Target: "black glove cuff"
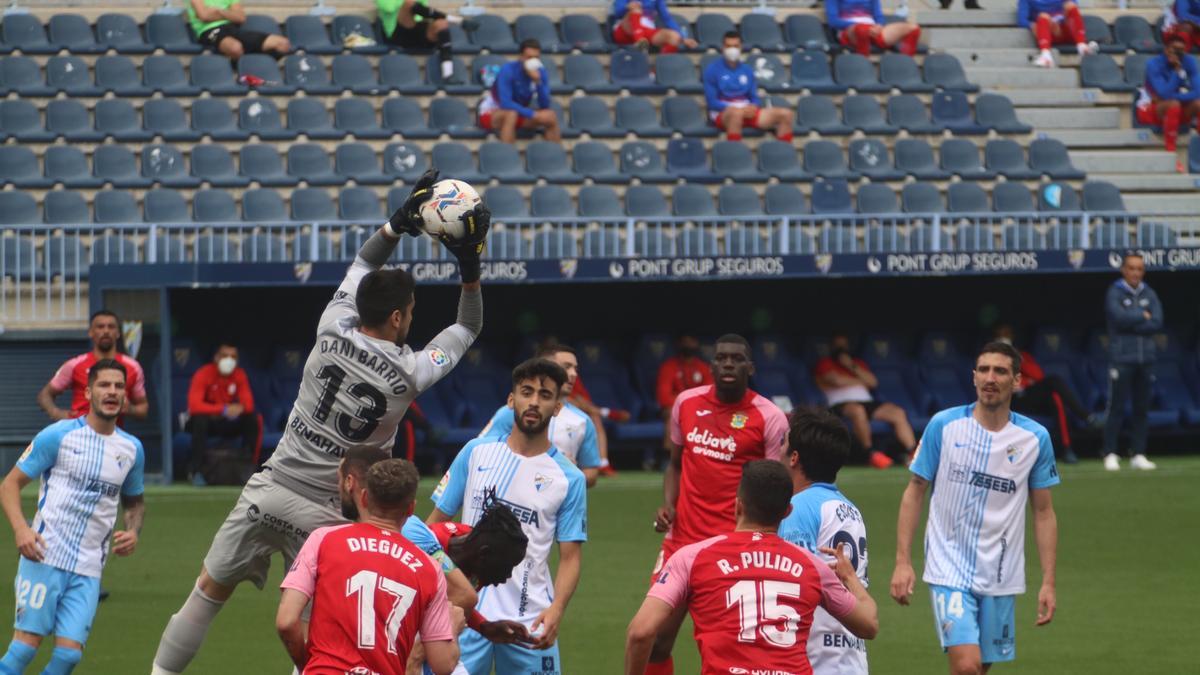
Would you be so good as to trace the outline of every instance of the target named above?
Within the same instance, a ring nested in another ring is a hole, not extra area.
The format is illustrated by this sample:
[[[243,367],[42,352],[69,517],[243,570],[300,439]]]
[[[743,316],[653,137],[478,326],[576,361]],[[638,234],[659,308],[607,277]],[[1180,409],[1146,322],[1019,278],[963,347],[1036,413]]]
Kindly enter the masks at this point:
[[[480,257],[472,252],[464,255],[458,259],[461,281],[464,284],[474,283],[480,280],[481,276],[481,262]]]

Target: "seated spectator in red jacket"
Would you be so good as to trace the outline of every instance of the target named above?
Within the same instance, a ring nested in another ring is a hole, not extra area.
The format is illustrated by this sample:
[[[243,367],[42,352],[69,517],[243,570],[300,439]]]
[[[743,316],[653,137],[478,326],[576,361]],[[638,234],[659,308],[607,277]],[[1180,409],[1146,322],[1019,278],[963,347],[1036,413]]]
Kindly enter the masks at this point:
[[[853,437],[866,451],[869,463],[876,468],[888,468],[894,461],[886,454],[877,450],[872,440],[870,420],[880,420],[890,424],[897,439],[906,453],[905,462],[910,458],[916,446],[916,440],[905,411],[895,404],[875,400],[871,391],[878,386],[878,380],[865,362],[851,355],[849,339],[845,334],[833,334],[830,341],[830,356],[820,359],[815,367],[814,376],[817,385],[825,395],[832,411],[848,420]]]
[[[642,49],[657,47],[664,53],[678,52],[681,46],[693,50],[699,45],[696,41],[686,36],[685,30],[669,12],[666,0],[615,0],[612,12],[616,20],[613,27],[613,41],[619,45],[634,45]]]
[[[260,422],[255,412],[253,395],[245,371],[238,366],[238,347],[223,341],[215,352],[212,362],[199,368],[192,378],[188,396],[189,420],[185,428],[192,433],[192,448],[189,471],[194,482],[202,483],[203,479],[199,473],[209,438],[213,436],[224,438],[241,438],[243,451],[257,455],[260,438]]]
[[[665,419],[669,419],[675,400],[679,394],[689,389],[713,383],[710,364],[702,358],[699,341],[694,335],[682,335],[677,338],[675,354],[664,361],[658,371],[656,385],[656,398]]]
[[[1023,414],[1042,415],[1055,415],[1058,421],[1058,430],[1063,450],[1061,460],[1072,465],[1079,460],[1073,450],[1069,427],[1068,411],[1093,428],[1100,428],[1100,416],[1088,411],[1068,383],[1057,375],[1046,375],[1032,354],[1021,349],[1022,363],[1019,385],[1012,400],[1012,409]],[[1009,324],[999,324],[994,328],[993,336],[998,341],[1013,345],[1014,331]]]

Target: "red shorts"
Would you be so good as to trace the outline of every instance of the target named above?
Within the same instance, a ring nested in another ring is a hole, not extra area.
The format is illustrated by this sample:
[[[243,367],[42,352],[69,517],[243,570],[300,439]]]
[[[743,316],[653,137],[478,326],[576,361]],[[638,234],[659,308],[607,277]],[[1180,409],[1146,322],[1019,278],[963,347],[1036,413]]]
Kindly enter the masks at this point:
[[[1135,116],[1139,124],[1161,127],[1164,121],[1158,112],[1156,103],[1153,102],[1146,105],[1135,108]]]
[[[495,111],[491,110],[479,114],[479,125],[481,129],[488,130],[493,130],[492,121],[492,116]],[[525,128],[533,125],[533,120],[530,118],[519,117],[518,119],[517,128]]]
[[[743,128],[759,129],[758,121],[762,111],[760,107],[750,120],[743,121]],[[713,119],[713,124],[719,129],[723,131],[725,130],[725,126],[723,118],[724,111],[712,113]]]
[[[624,20],[615,24],[613,31],[613,39],[615,43],[624,45],[633,44],[643,39],[650,43],[659,29],[657,28],[649,28],[639,23],[635,28],[632,35],[625,30],[624,25]]]

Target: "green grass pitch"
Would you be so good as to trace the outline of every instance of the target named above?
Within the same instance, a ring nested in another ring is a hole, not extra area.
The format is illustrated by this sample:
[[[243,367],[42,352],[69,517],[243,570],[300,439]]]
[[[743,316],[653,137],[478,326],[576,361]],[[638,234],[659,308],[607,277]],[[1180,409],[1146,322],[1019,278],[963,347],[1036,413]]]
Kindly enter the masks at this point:
[[[1200,659],[1196,638],[1196,609],[1200,604],[1200,490],[1200,458],[1160,459],[1158,472],[1106,474],[1096,461],[1061,468],[1064,483],[1053,490],[1060,527],[1057,616],[1051,626],[1035,629],[1036,591],[1040,574],[1029,524],[1026,551],[1029,592],[1018,600],[1018,659],[1015,666],[998,666],[993,672],[1048,673],[1192,673]],[[161,630],[188,593],[211,538],[235,500],[236,489],[175,487],[149,490],[147,523],[136,555],[110,561],[103,583],[113,596],[101,606],[78,674],[147,674]],[[625,627],[642,600],[660,539],[652,530],[653,511],[661,499],[659,476],[627,472],[615,479],[605,479],[589,493],[590,542],[585,546],[582,582],[563,622],[560,639],[565,673],[572,675],[621,673]],[[884,472],[856,468],[843,471],[841,488],[865,513],[870,544],[871,591],[881,608],[881,635],[868,647],[872,672],[892,674],[945,672],[945,662],[937,647],[927,589],[919,583],[913,607],[900,608],[887,595],[894,553],[895,511],[908,474],[897,469]],[[289,673],[290,665],[272,627],[282,563],[276,559],[267,591],[242,586],[218,618],[189,673]],[[676,647],[676,673],[698,673],[698,658],[688,624]],[[427,515],[433,481],[423,481],[417,510]],[[12,579],[17,557],[10,553],[0,565],[0,578]],[[36,673],[49,657],[45,646],[30,671]],[[11,589],[2,598],[11,613]]]

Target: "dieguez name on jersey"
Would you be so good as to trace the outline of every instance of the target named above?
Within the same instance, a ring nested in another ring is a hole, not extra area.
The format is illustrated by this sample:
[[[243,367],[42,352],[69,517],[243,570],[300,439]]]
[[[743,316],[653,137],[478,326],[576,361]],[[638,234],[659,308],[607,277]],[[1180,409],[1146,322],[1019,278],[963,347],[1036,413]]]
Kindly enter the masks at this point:
[[[345,540],[351,553],[357,553],[363,551],[375,553],[391,557],[414,571],[423,566],[422,562],[410,552],[401,547],[398,543],[384,539],[378,539],[371,537],[353,537]]]
[[[739,564],[733,564],[728,560],[722,558],[716,561],[716,565],[721,572],[726,575],[749,568],[766,569],[774,570],[786,573],[796,578],[801,578],[804,568],[800,562],[781,554],[758,551],[742,551],[740,555]]]
[[[692,452],[723,461],[732,461],[737,448],[736,441],[731,437],[718,437],[711,434],[707,429],[702,431],[696,426],[686,435],[686,441],[693,444]]]
[[[350,341],[342,338],[328,337],[321,340],[319,346],[321,354],[328,354],[345,357],[354,361],[373,371],[382,378],[392,387],[392,394],[399,396],[408,390],[408,384],[402,380],[401,372],[388,361],[359,348]]]

